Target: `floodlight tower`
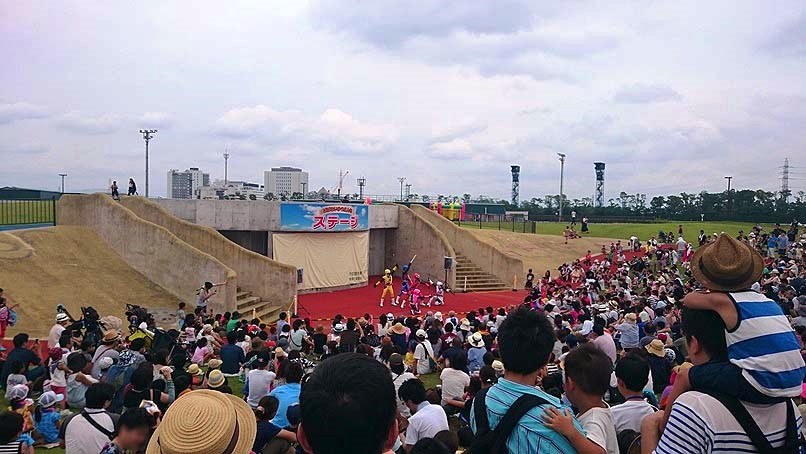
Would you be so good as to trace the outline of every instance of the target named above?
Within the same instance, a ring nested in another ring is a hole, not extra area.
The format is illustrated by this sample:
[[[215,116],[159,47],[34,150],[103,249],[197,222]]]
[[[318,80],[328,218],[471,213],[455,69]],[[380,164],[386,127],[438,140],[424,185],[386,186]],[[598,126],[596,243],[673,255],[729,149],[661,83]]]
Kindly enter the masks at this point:
[[[519,203],[519,181],[520,165],[511,165],[512,184],[511,195],[511,203],[517,207]]]
[[[594,163],[596,178],[595,197],[594,206],[597,208],[602,208],[604,201],[604,184],[605,162],[596,162]]]

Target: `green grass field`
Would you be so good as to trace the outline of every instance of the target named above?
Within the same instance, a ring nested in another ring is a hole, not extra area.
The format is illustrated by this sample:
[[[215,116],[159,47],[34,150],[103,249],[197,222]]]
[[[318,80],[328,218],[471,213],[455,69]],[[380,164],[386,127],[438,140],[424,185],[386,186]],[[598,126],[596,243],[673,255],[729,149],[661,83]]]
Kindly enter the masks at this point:
[[[47,223],[53,222],[54,210],[54,202],[50,200],[0,200],[0,225],[24,224]]]
[[[657,238],[658,231],[672,232],[676,237],[678,230],[678,225],[682,225],[685,240],[695,245],[700,229],[704,230],[706,234],[711,235],[717,233],[725,232],[733,236],[737,235],[740,229],[747,233],[752,229],[754,223],[730,222],[703,222],[687,221],[681,222],[670,221],[655,223],[627,223],[589,224],[589,232],[583,235],[589,237],[595,237],[621,239],[627,239],[633,235],[638,237],[642,242],[654,236]],[[536,234],[562,235],[567,223],[551,222],[537,222],[536,227]],[[482,223],[484,229],[498,230],[498,222]],[[479,223],[463,223],[462,227],[472,230],[479,229]],[[513,223],[501,223],[501,231],[513,231]],[[516,222],[514,226],[514,232],[522,232],[524,228],[523,223]],[[761,224],[768,231],[772,229],[773,224]],[[526,229],[527,233],[531,233],[531,227],[527,224]],[[577,231],[581,228],[578,224]]]

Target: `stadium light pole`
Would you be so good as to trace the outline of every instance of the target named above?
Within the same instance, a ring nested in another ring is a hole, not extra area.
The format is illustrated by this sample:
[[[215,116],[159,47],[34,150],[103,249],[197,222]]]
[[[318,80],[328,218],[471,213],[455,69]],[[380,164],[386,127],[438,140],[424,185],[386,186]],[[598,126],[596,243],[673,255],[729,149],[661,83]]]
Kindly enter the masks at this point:
[[[406,181],[406,177],[399,177],[397,178],[400,184],[400,200],[402,203],[403,199],[403,192],[404,182]]]
[[[153,138],[153,134],[159,132],[155,129],[151,130],[147,129],[140,129],[139,131],[143,136],[145,143],[145,197],[148,198],[149,196],[149,141]]]
[[[65,177],[68,175],[65,173],[60,173],[59,175],[61,178],[61,193],[64,193],[65,191]]]
[[[559,160],[561,164],[560,183],[559,206],[559,222],[562,222],[563,208],[563,191],[564,169],[564,164],[566,155],[562,153],[557,153]]]

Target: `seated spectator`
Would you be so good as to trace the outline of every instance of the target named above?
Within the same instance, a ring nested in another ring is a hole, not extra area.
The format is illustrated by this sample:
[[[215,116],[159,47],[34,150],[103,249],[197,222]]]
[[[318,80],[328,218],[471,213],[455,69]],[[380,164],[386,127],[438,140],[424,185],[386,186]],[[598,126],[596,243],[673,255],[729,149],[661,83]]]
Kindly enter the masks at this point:
[[[23,426],[23,417],[17,413],[6,411],[0,414],[0,452],[11,453],[30,454],[34,454],[34,448],[31,446],[23,445],[18,439],[22,432]]]
[[[146,454],[230,453],[234,454],[250,452],[256,437],[257,426],[255,416],[248,405],[243,400],[231,395],[209,390],[196,390],[187,394],[173,404],[165,414],[161,422],[153,434],[146,450]]]
[[[300,397],[301,423],[298,430],[298,439],[305,452],[320,454],[339,454],[347,452],[354,454],[367,454],[388,453],[394,446],[398,434],[395,410],[394,388],[388,372],[382,364],[364,355],[344,353],[323,362],[317,367],[306,384]]]
[[[25,370],[25,365],[20,361],[15,361],[9,365],[9,374],[6,380],[6,389],[5,396],[6,400],[10,400],[10,392],[15,385],[22,384],[27,386],[30,384],[27,378],[24,374]]]
[[[29,337],[27,333],[18,333],[12,340],[14,348],[6,354],[5,362],[2,368],[2,372],[0,375],[0,384],[5,385],[8,377],[12,372],[12,365],[19,363],[23,364],[22,375],[25,375],[28,380],[32,382],[46,373],[45,368],[41,366],[41,359],[38,354],[28,347]]]
[[[220,370],[214,370],[210,372],[207,381],[207,389],[216,391],[227,394],[233,394],[226,377]]]
[[[649,365],[646,359],[638,353],[633,353],[625,356],[616,363],[615,372],[619,392],[625,399],[624,403],[611,407],[611,412],[616,433],[628,430],[639,432],[643,417],[656,411],[644,398],[643,391],[648,382]]]
[[[468,368],[471,373],[476,372],[484,365],[483,357],[487,352],[482,334],[477,332],[469,336],[467,341],[470,346],[467,352],[468,362]]]
[[[138,408],[143,400],[154,402],[163,409],[175,399],[175,389],[171,374],[170,368],[164,367],[160,370],[165,380],[166,388],[166,392],[161,392],[152,388],[153,378],[153,369],[151,364],[147,363],[143,363],[132,373],[130,385],[124,393],[123,402],[123,406],[127,409]]]
[[[269,363],[269,354],[265,351],[258,354],[256,359],[253,363],[253,368],[247,375],[244,387],[244,392],[247,396],[247,402],[253,409],[256,408],[263,397],[268,395],[271,390],[276,374],[267,370]]]
[[[288,362],[285,372],[285,376],[286,384],[276,388],[269,394],[279,399],[279,404],[276,417],[271,421],[276,425],[283,428],[289,425],[286,415],[288,407],[292,405],[300,403],[300,392],[301,388],[300,384],[303,374],[303,370],[301,364]]]
[[[466,368],[467,358],[462,355],[457,355],[451,363],[450,367],[446,367],[440,374],[440,378],[442,386],[442,391],[441,404],[447,413],[452,414],[458,412],[464,405],[464,398],[465,390],[470,383],[470,376],[462,370]]]
[[[59,432],[60,412],[56,405],[64,400],[64,396],[60,394],[56,394],[52,391],[46,391],[39,397],[37,406],[34,413],[34,421],[36,430],[40,435],[42,439],[42,443],[48,445],[58,444],[59,438]]]
[[[406,405],[412,414],[408,421],[409,422],[406,434],[405,448],[408,453],[418,441],[424,438],[431,438],[440,431],[449,429],[446,413],[441,406],[432,404],[426,400],[426,391],[422,382],[418,379],[413,379],[405,382],[401,385],[398,394],[400,398]]]
[[[69,407],[80,409],[85,408],[85,394],[88,388],[92,385],[99,382],[90,375],[92,368],[92,364],[88,362],[86,357],[83,353],[73,352],[67,358],[67,368],[71,371],[67,379],[67,402]]]
[[[220,355],[222,363],[220,367],[221,371],[225,374],[231,375],[235,375],[239,373],[241,367],[245,361],[245,354],[242,348],[237,345],[237,333],[233,331],[226,334],[228,344],[222,347],[221,350]]]
[[[141,452],[150,434],[151,428],[154,423],[154,419],[145,408],[134,408],[128,410],[121,415],[118,421],[112,440],[104,446],[99,454],[122,454],[130,452]]]
[[[60,438],[64,440],[66,452],[75,453],[92,453],[99,452],[110,441],[118,421],[119,415],[107,412],[106,409],[111,403],[115,390],[113,386],[105,383],[97,383],[88,387],[86,391],[86,407],[79,413],[75,413],[62,422],[60,430]]]
[[[417,375],[427,374],[431,373],[436,363],[432,344],[426,339],[427,335],[426,331],[420,329],[416,331],[415,336],[417,340],[417,343],[414,349],[414,365],[413,369]]]
[[[609,407],[603,400],[604,395],[608,391],[612,364],[607,354],[595,345],[589,343],[571,350],[565,360],[565,378],[564,389],[569,400],[579,411],[578,418],[584,432],[575,426],[571,413],[567,411],[561,412],[552,408],[548,409],[545,416],[547,425],[566,436],[578,452],[594,454],[617,453],[619,449],[617,437]]]
[[[297,439],[295,433],[284,429],[275,425],[271,421],[276,415],[279,404],[279,400],[273,396],[263,396],[254,409],[257,421],[257,432],[252,451],[256,453],[261,453],[269,442],[276,438],[284,440],[288,443],[286,450],[291,447],[291,444],[296,443]]]
[[[649,354],[647,357],[652,375],[653,391],[657,394],[661,394],[669,384],[672,368],[671,364],[667,359],[663,343],[660,339],[656,339],[644,348]]]
[[[786,447],[784,452],[796,452],[798,435],[802,429],[802,420],[792,400],[773,404],[761,404],[747,405],[740,401],[722,396],[718,398],[698,391],[685,391],[673,402],[665,428],[661,429],[664,415],[661,411],[645,417],[642,423],[642,451],[662,453],[678,452],[683,445],[687,453],[709,453],[717,450],[728,452],[753,452],[762,450],[767,442],[773,448]],[[700,310],[684,307],[681,312],[682,331],[686,336],[689,358],[695,366],[711,362],[727,362],[728,356],[725,333],[725,324],[719,314],[710,310]],[[751,438],[748,433],[762,433],[758,438]],[[679,376],[678,383],[685,385]]]

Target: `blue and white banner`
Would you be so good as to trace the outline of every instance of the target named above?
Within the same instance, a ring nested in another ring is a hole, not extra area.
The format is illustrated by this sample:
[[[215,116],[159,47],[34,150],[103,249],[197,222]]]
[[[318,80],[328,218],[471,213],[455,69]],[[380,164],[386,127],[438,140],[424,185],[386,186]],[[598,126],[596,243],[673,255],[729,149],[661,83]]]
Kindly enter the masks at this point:
[[[301,203],[286,202],[280,204],[280,220],[281,224],[280,231],[308,231],[319,232],[342,231],[361,231],[368,230],[368,206],[360,204]]]

